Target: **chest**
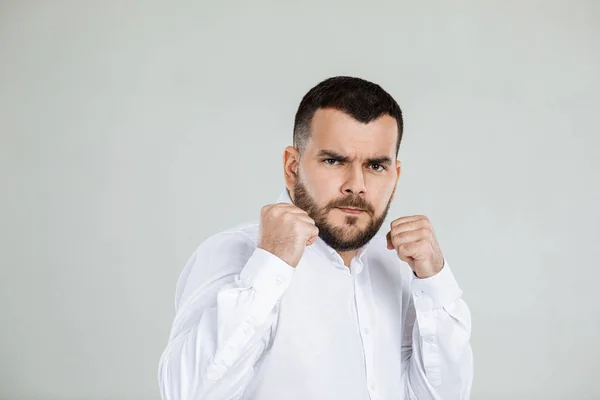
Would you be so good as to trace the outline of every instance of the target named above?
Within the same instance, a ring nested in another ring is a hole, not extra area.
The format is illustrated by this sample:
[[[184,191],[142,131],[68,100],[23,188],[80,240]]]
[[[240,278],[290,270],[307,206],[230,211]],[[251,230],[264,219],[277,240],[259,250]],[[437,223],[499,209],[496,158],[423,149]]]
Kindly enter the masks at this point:
[[[366,354],[374,359],[384,357],[385,354],[399,355],[402,333],[403,306],[398,283],[395,278],[373,270],[377,265],[365,265],[361,273],[353,274],[346,266],[337,267],[315,256],[304,258],[298,266],[292,283],[280,301],[278,321],[276,328],[276,341],[295,357],[308,359],[313,362],[326,362],[333,360],[362,363]]]

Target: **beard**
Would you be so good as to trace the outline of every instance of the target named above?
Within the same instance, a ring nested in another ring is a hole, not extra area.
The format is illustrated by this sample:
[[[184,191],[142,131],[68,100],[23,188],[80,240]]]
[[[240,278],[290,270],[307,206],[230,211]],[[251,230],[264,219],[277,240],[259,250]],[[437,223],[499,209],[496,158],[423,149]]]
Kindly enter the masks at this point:
[[[384,211],[379,215],[375,215],[375,211],[373,206],[361,197],[352,195],[333,200],[321,208],[307,191],[305,186],[298,175],[294,189],[294,204],[298,207],[307,212],[310,217],[315,221],[315,225],[319,230],[319,237],[331,247],[337,251],[350,251],[358,249],[365,245],[377,234],[387,215],[392,199],[391,195]],[[350,215],[346,215],[342,226],[334,226],[327,221],[327,217],[330,211],[342,207],[353,207],[363,209],[370,217],[366,227],[362,229],[352,228],[357,224],[358,216]],[[353,229],[355,233],[350,233]]]

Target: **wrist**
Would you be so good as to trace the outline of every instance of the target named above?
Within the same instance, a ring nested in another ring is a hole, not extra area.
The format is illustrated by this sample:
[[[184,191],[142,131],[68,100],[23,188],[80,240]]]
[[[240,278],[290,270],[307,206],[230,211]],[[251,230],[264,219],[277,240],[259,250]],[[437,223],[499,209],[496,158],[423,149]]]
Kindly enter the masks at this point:
[[[421,279],[425,279],[430,278],[438,274],[443,268],[445,264],[443,257],[441,260],[442,261],[437,263],[429,269],[425,271],[419,271],[413,270],[413,274],[418,278]]]

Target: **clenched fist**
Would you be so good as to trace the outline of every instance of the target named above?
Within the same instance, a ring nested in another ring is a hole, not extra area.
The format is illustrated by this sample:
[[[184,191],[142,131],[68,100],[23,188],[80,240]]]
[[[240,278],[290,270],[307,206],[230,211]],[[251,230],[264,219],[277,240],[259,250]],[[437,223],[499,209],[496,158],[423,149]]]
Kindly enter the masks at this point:
[[[387,236],[387,248],[391,250],[395,249],[400,259],[408,263],[415,273],[420,278],[427,278],[437,274],[444,267],[444,259],[434,233],[432,225],[426,216],[410,216],[396,219],[391,224],[391,229]]]
[[[292,204],[286,203],[276,203],[278,204],[267,205],[262,208],[260,221],[258,247],[267,251],[275,255],[291,266],[296,267],[302,256],[305,248],[313,243],[317,239],[319,231],[315,224],[314,220],[310,218],[306,212]]]

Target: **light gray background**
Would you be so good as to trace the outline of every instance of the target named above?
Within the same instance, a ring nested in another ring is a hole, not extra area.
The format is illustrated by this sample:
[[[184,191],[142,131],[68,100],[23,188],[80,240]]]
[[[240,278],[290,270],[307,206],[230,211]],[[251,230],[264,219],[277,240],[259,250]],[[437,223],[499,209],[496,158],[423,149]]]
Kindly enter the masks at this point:
[[[600,5],[596,1],[557,1],[321,2],[283,5],[279,2],[211,2],[103,1],[0,1],[0,176],[1,180],[0,361],[0,399],[158,399],[157,365],[172,322],[175,282],[184,264],[199,243],[213,233],[257,217],[261,206],[275,201],[283,186],[281,160],[283,148],[291,142],[292,119],[301,97],[313,85],[331,75],[346,74],[372,79],[393,94],[405,112],[406,129],[400,157],[405,165],[390,218],[419,213],[429,216],[472,310],[475,363],[474,399],[600,399],[599,214]]]

